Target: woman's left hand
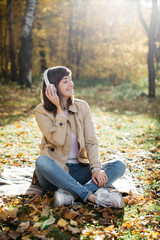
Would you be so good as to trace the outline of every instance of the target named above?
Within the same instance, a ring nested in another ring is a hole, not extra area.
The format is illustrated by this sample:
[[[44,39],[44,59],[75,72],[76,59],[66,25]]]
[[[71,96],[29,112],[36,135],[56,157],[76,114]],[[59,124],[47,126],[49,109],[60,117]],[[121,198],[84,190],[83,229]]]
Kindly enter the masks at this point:
[[[104,171],[100,169],[101,170],[97,170],[93,171],[92,175],[92,179],[95,184],[99,186],[97,187],[104,187],[106,183],[108,180],[108,178]]]

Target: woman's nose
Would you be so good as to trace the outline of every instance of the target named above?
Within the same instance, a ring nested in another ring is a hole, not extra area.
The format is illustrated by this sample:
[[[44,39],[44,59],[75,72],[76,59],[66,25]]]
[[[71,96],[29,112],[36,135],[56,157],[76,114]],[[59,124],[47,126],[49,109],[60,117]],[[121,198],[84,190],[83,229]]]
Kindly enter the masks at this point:
[[[74,84],[72,80],[70,83],[70,87],[71,85],[73,88]]]

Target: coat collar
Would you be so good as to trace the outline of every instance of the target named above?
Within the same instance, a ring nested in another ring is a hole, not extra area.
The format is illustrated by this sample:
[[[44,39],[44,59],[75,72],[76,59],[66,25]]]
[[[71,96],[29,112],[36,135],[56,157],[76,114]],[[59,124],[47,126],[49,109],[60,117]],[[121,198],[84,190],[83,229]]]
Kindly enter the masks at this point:
[[[78,112],[77,107],[75,103],[75,100],[74,100],[72,105],[69,106],[69,111],[73,113],[77,113]]]

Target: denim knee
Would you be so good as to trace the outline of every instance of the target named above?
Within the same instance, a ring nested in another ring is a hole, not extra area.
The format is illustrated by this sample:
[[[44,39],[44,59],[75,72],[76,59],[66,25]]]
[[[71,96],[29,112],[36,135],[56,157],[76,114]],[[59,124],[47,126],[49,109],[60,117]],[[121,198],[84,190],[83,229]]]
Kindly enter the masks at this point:
[[[121,171],[121,175],[123,175],[126,169],[126,165],[123,161],[119,160],[116,160],[115,163],[118,170]]]
[[[42,155],[37,158],[35,163],[36,169],[38,168],[39,169],[43,169],[46,164],[46,162],[48,158],[47,156],[43,155]]]

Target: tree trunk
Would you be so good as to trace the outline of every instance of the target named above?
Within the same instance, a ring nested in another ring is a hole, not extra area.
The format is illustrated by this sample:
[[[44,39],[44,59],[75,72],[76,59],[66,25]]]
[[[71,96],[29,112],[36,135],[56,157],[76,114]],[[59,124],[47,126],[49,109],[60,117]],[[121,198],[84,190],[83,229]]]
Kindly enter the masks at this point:
[[[13,21],[13,11],[12,6],[13,0],[8,0],[7,3],[7,17],[9,29],[9,42],[10,52],[11,68],[11,77],[12,81],[16,81],[17,80],[16,65],[16,60],[15,49],[14,38]]]
[[[7,33],[8,33],[7,29],[8,27],[6,21],[6,5],[2,8],[0,8],[0,72],[2,73],[2,77],[6,79],[7,75],[8,65],[8,53],[6,44],[7,40]]]
[[[43,37],[39,37],[38,42],[39,51],[40,59],[40,68],[42,73],[47,69],[46,56],[45,52],[45,48],[44,44],[45,46],[45,41]],[[39,27],[37,27],[39,31],[42,29],[42,26],[40,22],[38,22],[37,25]]]
[[[7,21],[5,21],[5,29],[3,39],[4,56],[4,68],[3,75],[6,80],[8,73],[8,64],[9,60],[8,57],[9,59],[8,52],[7,40],[8,30]],[[7,12],[7,9],[6,10]]]
[[[0,72],[3,72],[3,50],[2,35],[3,34],[2,27],[2,20],[3,22],[2,18],[3,20],[2,13],[2,9],[0,9],[0,37],[1,35],[0,40],[0,55],[1,53],[0,60]]]
[[[83,49],[84,41],[86,33],[86,21],[87,13],[88,3],[85,3],[85,8],[83,12],[83,15],[82,20],[83,18],[81,25],[78,23],[77,22],[76,35],[76,41],[75,45],[76,45],[75,49],[76,49],[75,55],[76,59],[76,80],[79,80],[80,76],[80,73],[81,61],[83,53]],[[81,14],[80,13],[79,19],[81,18]]]
[[[33,45],[32,38],[32,31],[34,22],[34,18],[36,6],[36,0],[26,0],[26,7],[25,11],[23,24],[22,28],[21,41],[21,45],[19,55],[19,82],[21,86],[31,87],[32,83],[32,49]]]
[[[67,64],[66,64],[68,68],[71,68],[73,63],[73,45],[72,41],[73,27],[73,4],[71,1],[70,8],[69,21],[69,25],[68,38],[68,42],[67,57]]]
[[[155,46],[156,34],[158,19],[158,11],[157,0],[152,0],[152,8],[151,19],[149,31],[149,41],[148,45],[149,45],[148,59],[148,63],[149,79],[149,97],[155,97],[155,81],[156,75],[154,63],[155,51]]]
[[[154,61],[155,61],[155,48],[156,34],[158,33],[157,29],[159,25],[158,22],[159,22],[158,18],[159,12],[158,14],[158,9],[157,0],[152,0],[152,10],[151,17],[150,26],[148,27],[142,15],[141,10],[140,1],[138,0],[138,9],[139,17],[143,27],[146,32],[148,36],[148,47],[149,47],[147,60],[148,66],[148,71],[149,85],[148,87],[149,97],[155,97],[156,87],[155,85],[156,73]]]

